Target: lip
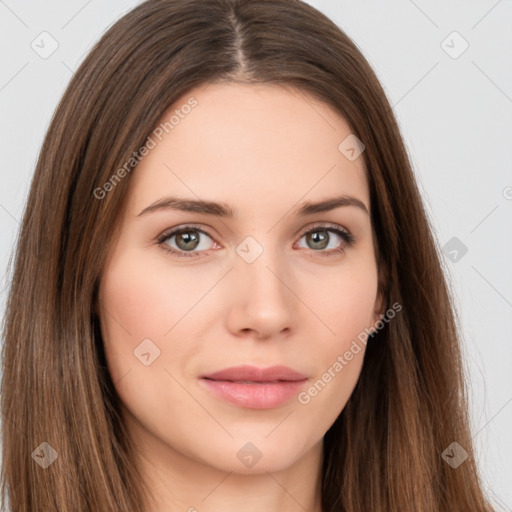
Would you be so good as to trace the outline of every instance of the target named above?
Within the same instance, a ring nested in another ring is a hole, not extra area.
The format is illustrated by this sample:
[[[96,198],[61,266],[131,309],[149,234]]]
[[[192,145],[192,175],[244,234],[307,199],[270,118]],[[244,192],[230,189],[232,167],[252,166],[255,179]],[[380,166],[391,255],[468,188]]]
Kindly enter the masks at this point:
[[[253,409],[269,409],[278,407],[288,401],[298,393],[308,379],[303,374],[285,366],[274,366],[266,368],[260,368],[249,365],[244,365],[229,368],[209,374],[200,377],[200,383],[217,397],[239,407]]]

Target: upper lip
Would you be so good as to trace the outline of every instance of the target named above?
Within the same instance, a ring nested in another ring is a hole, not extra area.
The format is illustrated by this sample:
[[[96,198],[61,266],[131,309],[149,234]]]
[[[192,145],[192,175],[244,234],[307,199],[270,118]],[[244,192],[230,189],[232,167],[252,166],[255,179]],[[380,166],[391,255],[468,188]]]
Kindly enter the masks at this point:
[[[213,380],[236,381],[264,382],[277,381],[299,381],[308,378],[299,372],[292,369],[286,366],[281,365],[264,368],[260,368],[249,365],[242,365],[240,366],[232,367],[202,376],[204,378]]]

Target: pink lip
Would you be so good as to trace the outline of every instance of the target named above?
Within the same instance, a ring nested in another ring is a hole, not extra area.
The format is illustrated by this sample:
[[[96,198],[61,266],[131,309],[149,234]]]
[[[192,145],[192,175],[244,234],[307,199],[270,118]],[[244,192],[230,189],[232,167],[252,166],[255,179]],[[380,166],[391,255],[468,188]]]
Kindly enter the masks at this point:
[[[226,369],[210,374],[201,376],[200,381],[207,389],[217,396],[232,404],[245,408],[258,409],[266,409],[278,407],[297,394],[307,380],[306,376],[286,366],[275,366],[267,368],[259,368],[246,365]]]

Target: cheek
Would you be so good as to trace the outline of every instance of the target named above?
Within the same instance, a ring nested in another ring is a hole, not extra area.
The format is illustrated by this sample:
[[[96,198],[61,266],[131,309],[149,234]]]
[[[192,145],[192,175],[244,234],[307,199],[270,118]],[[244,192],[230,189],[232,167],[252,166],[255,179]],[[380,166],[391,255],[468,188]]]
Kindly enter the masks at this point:
[[[150,357],[158,356],[152,364],[153,368],[161,365],[168,355],[163,349],[171,338],[181,327],[180,320],[185,317],[207,288],[205,284],[200,290],[190,284],[196,282],[190,274],[176,271],[169,280],[169,270],[157,268],[128,250],[120,251],[114,255],[102,278],[99,298],[101,313],[101,324],[105,353],[114,382],[131,370],[138,370],[141,363],[136,357],[140,348],[144,347],[151,352]],[[173,346],[173,357],[180,353],[180,344]],[[186,340],[182,339],[182,345],[186,346]]]
[[[100,292],[100,303],[104,310],[105,323],[115,329],[121,328],[135,342],[147,338],[162,339],[193,307],[198,302],[214,281],[212,277],[204,281],[192,270],[185,271],[178,268],[170,273],[169,267],[157,262],[148,262],[143,255],[130,254],[128,250],[125,255],[120,255],[112,260],[103,277]]]
[[[192,315],[201,309],[193,307],[214,283],[209,280],[205,283],[189,272],[178,269],[172,272],[156,263],[148,264],[142,253],[121,249],[113,257],[102,278],[100,292],[101,329],[108,370],[124,407],[136,418],[156,431],[164,438],[169,435],[168,419],[177,416],[176,410],[190,411],[191,424],[187,423],[189,435],[196,429],[191,425],[201,425],[204,420],[191,396],[185,392],[179,383],[184,381],[182,374],[183,364],[199,348],[190,341],[193,323],[198,320]],[[187,444],[186,433],[175,441],[181,446]],[[144,364],[144,358],[149,359],[149,365]]]
[[[342,266],[328,276],[318,277],[316,281],[327,284],[307,295],[307,304],[320,320],[315,319],[318,330],[316,337],[316,350],[310,354],[318,373],[299,398],[298,402],[307,408],[312,408],[327,425],[333,422],[344,407],[358,381],[363,362],[368,334],[372,325],[378,283],[376,265],[369,259],[367,263],[362,258],[358,264]]]
[[[324,346],[333,349],[343,349],[352,339],[372,326],[376,303],[378,284],[377,267],[371,258],[361,258],[356,261],[347,261],[346,265],[341,265],[337,268],[332,268],[322,274],[311,277],[305,285],[302,293],[308,306],[318,319],[319,337],[326,341]],[[321,286],[314,285],[321,282]]]

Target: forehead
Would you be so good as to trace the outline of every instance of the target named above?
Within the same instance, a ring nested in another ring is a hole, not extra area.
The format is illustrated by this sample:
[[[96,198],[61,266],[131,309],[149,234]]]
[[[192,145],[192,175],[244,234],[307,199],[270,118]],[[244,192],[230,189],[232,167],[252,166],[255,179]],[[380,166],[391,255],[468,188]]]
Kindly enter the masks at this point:
[[[370,209],[363,157],[350,161],[339,149],[340,143],[352,134],[347,121],[329,106],[302,91],[277,85],[255,84],[209,84],[189,91],[164,112],[156,128],[150,135],[154,145],[141,160],[132,177],[130,200],[132,206],[140,211],[150,202],[167,195],[216,200],[234,205],[238,211],[251,208],[260,211],[275,207],[342,194],[357,196]]]

